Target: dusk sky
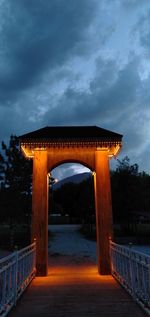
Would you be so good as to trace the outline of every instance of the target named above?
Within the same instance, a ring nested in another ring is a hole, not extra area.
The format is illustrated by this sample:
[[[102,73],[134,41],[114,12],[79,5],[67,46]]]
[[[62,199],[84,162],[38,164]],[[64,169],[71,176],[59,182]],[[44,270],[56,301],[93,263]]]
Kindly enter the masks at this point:
[[[96,125],[123,134],[123,148],[118,158],[121,159],[127,155],[133,163],[137,163],[140,169],[150,173],[150,1],[146,0],[0,0],[0,139],[6,142],[11,134],[20,135],[46,126],[57,125]],[[56,174],[60,177],[84,170],[75,165],[69,165],[68,170],[64,167],[58,170]]]

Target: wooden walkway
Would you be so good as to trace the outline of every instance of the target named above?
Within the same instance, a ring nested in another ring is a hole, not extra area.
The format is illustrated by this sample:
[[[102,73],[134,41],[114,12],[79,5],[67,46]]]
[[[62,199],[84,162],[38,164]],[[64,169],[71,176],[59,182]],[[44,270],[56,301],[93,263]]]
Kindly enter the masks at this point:
[[[89,260],[85,258],[85,263],[81,262],[75,258],[73,260],[68,256],[60,256],[57,254],[50,258],[49,276],[43,278],[37,277],[33,281],[18,303],[16,308],[15,308],[10,312],[9,317],[128,317],[144,317],[145,315],[141,309],[118,283],[114,280],[112,276],[99,276],[97,272],[97,268],[95,264],[91,263],[87,264]]]

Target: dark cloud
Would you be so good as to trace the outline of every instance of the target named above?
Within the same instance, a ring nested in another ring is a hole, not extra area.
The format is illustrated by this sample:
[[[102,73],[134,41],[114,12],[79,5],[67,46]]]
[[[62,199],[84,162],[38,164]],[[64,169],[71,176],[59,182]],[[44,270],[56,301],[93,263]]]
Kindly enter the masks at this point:
[[[131,10],[135,9],[134,10],[138,8],[138,7],[142,8],[140,7],[146,4],[147,4],[147,0],[141,0],[143,1],[135,0],[122,0],[121,4],[125,7],[123,8],[129,9],[133,9]]]
[[[33,0],[16,0],[12,1],[8,0],[4,5],[5,7],[1,32],[1,50],[0,85],[0,100],[4,100],[15,97],[16,93],[23,89],[27,89],[29,86],[33,85],[42,79],[43,72],[48,68],[52,69],[61,65],[74,54],[85,54],[84,43],[86,40],[86,33],[95,14],[96,5],[96,1],[76,0],[77,1],[71,0],[67,2],[67,6],[65,0],[53,0],[49,1]]]
[[[121,70],[119,70],[115,61],[103,61],[99,59],[97,63],[97,69],[95,77],[90,85],[90,90],[85,92],[76,91],[71,88],[67,88],[57,105],[53,108],[48,110],[45,116],[44,121],[50,122],[52,124],[54,121],[57,124],[67,124],[68,121],[72,124],[93,124],[96,122],[100,124],[118,120],[122,115],[122,113],[129,111],[131,112],[135,102],[136,98],[141,82],[138,74],[137,63],[137,59],[129,63]]]
[[[140,43],[143,48],[147,49],[147,53],[148,51],[150,54],[150,9],[149,9],[146,14],[142,15],[142,16],[138,21],[135,28],[136,28],[136,32],[139,37]]]
[[[83,125],[88,124],[90,125],[95,124],[118,132],[124,134],[122,157],[128,154],[132,158],[136,157],[139,161],[139,152],[141,154],[147,133],[148,127],[148,119],[146,120],[148,109],[146,105],[150,99],[150,95],[147,94],[145,84],[149,82],[149,80],[146,81],[144,86],[139,74],[139,58],[133,56],[132,60],[127,63],[122,69],[118,68],[116,61],[110,60],[106,61],[99,58],[96,64],[97,67],[95,76],[90,85],[90,90],[85,92],[75,91],[74,89],[68,88],[64,93],[60,100],[54,108],[48,110],[43,121],[50,125],[57,124],[79,124]],[[143,108],[143,99],[144,97],[149,99],[145,102]]]
[[[124,134],[124,143],[122,155],[128,155],[136,159],[142,164],[141,155],[144,159],[150,145],[150,137],[149,126],[150,112],[149,108],[150,100],[149,84],[150,80],[149,52],[150,46],[150,6],[146,0],[141,1],[135,0],[113,0],[91,0],[6,0],[0,2],[0,131],[1,139],[7,139],[11,133],[20,135],[30,130],[34,130],[46,125],[88,125],[97,125]],[[69,165],[68,172],[62,167],[59,172],[61,176],[74,171],[78,168]],[[149,169],[148,160],[146,160],[146,168]]]
[[[24,133],[30,130],[33,130],[37,128],[37,126],[35,123],[31,122],[27,122],[26,118],[25,111],[21,111],[12,107],[6,108],[8,107],[4,107],[1,109],[0,107],[0,143],[3,139],[3,141],[8,142],[8,138],[9,138],[11,134],[20,136],[19,135]]]

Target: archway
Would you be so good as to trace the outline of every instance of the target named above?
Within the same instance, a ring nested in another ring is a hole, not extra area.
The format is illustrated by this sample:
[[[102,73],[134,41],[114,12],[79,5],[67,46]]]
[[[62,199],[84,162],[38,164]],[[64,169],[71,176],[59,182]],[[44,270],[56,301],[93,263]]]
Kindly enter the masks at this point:
[[[47,127],[24,135],[20,137],[20,142],[21,148],[25,156],[29,158],[33,158],[33,184],[32,207],[32,239],[36,238],[37,244],[37,275],[42,276],[47,275],[48,265],[48,236],[47,232],[48,220],[48,171],[52,169],[63,162],[72,161],[80,162],[82,164],[89,167],[94,173],[95,198],[96,214],[97,240],[98,262],[98,270],[100,274],[110,274],[109,240],[112,235],[112,216],[111,193],[109,167],[109,158],[117,155],[121,147],[122,141],[122,135],[95,126],[83,127]]]
[[[57,166],[49,171],[49,204],[48,208],[49,216],[49,226],[53,223],[65,224],[74,222],[78,223],[86,217],[87,211],[92,210],[94,215],[94,187],[93,174],[91,170],[80,163],[72,162],[69,161]]]
[[[50,171],[50,183],[51,185],[49,189],[49,210],[48,235],[50,239],[48,243],[49,247],[48,252],[49,260],[48,271],[50,274],[55,271],[55,266],[61,268],[61,264],[65,263],[66,267],[74,267],[75,263],[77,266],[83,264],[86,258],[88,266],[96,267],[97,260],[96,245],[93,241],[87,241],[84,235],[90,233],[86,230],[90,228],[90,232],[95,237],[95,223],[94,188],[93,176],[90,170],[78,163],[67,162]]]

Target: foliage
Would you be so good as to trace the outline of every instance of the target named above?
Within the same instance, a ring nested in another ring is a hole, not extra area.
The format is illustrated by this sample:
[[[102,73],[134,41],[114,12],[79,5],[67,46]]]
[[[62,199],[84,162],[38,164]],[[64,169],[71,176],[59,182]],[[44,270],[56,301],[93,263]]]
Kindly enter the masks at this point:
[[[0,215],[0,219],[4,221],[9,219],[9,223],[21,221],[25,221],[25,220],[31,211],[31,195],[32,187],[31,189],[32,179],[32,162],[25,159],[22,154],[19,148],[18,140],[16,136],[11,136],[8,147],[3,141],[2,144],[2,153],[0,153],[0,179],[1,183],[0,196],[0,207],[1,211]]]
[[[150,212],[150,177],[148,174],[139,172],[139,169],[137,164],[130,165],[130,159],[126,156],[122,161],[118,160],[118,164],[116,170],[111,173],[112,195],[112,200],[114,221],[121,224],[122,231],[127,232],[131,232],[136,231],[137,213],[141,214],[144,212]]]
[[[94,188],[93,179],[94,178],[90,177],[86,180],[85,180],[78,184],[74,183],[67,183],[61,186],[61,187],[54,191],[54,199],[55,203],[60,204],[63,210],[63,213],[69,215],[73,217],[78,217],[83,219],[85,216],[95,211],[94,204]]]

